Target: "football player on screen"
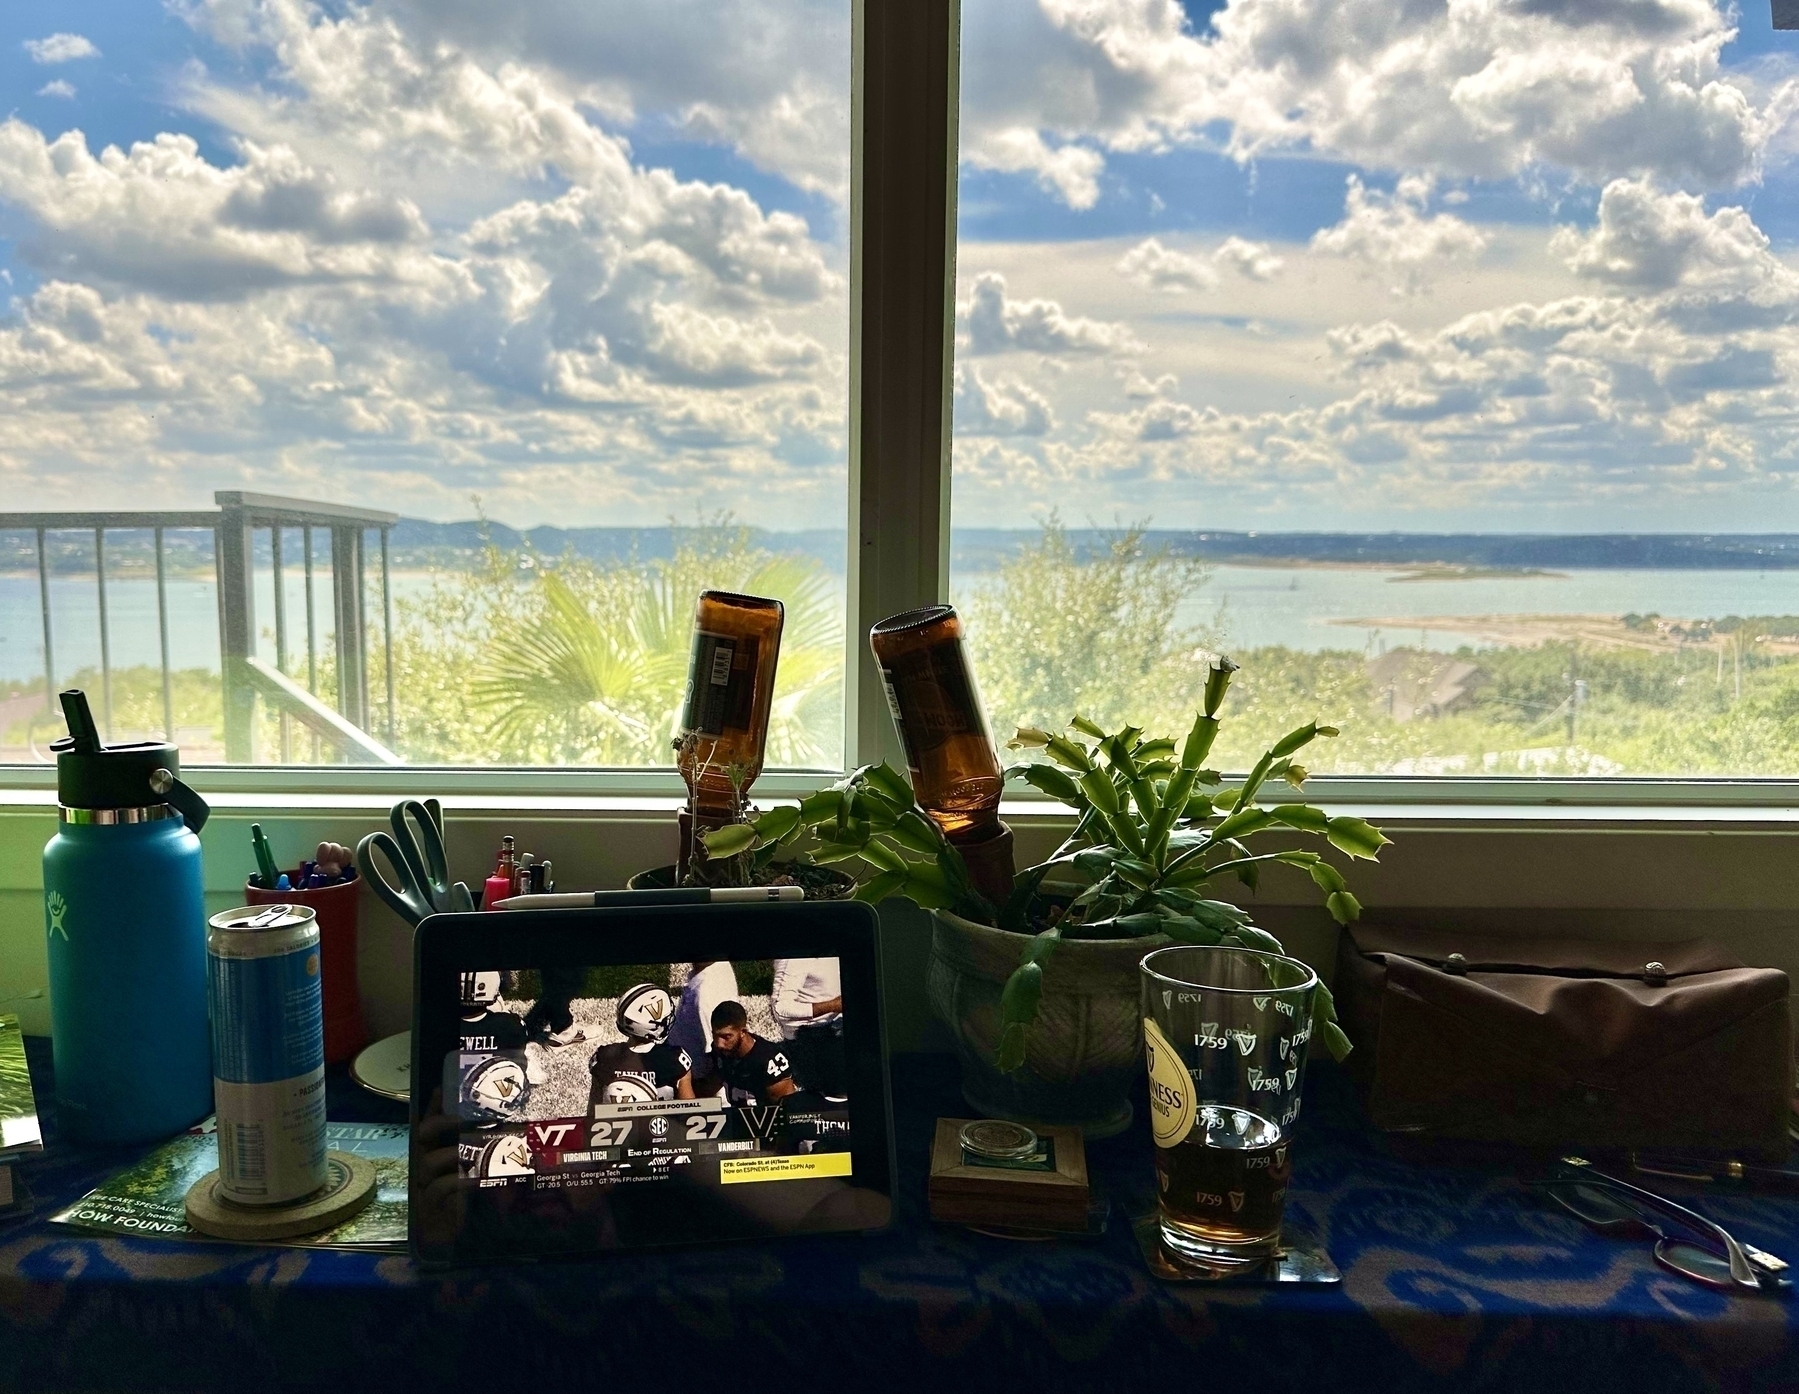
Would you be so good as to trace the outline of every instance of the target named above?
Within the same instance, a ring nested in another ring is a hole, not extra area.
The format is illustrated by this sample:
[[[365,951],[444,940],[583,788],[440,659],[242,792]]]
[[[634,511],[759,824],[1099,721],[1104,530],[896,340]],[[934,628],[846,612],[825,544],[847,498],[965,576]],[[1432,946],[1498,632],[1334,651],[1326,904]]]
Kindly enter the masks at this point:
[[[691,1056],[667,1041],[675,1007],[667,991],[648,983],[639,983],[620,996],[616,1014],[617,1027],[627,1039],[597,1048],[590,1058],[591,1083],[590,1105],[694,1098]]]
[[[712,1062],[730,1102],[737,1107],[779,1105],[785,1145],[801,1152],[849,1148],[847,1102],[827,1099],[816,1092],[800,1088],[791,1061],[781,1044],[763,1039],[749,1029],[745,1007],[738,1001],[722,1002],[712,1013],[713,1043]]]
[[[532,1041],[520,1015],[497,1008],[504,977],[498,970],[459,973],[462,1010],[458,1028],[457,1093],[463,1119],[485,1125],[521,1116],[531,1087],[548,1082],[549,1072],[543,1046]]]

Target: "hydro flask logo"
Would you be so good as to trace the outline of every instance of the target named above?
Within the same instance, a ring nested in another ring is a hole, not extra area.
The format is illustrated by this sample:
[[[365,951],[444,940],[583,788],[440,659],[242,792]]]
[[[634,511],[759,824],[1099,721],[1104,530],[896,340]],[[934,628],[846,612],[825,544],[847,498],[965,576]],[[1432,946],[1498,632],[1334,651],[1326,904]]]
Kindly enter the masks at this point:
[[[49,935],[60,934],[67,943],[69,938],[64,923],[68,907],[66,902],[59,892],[51,890],[46,897],[46,907],[49,918]]]

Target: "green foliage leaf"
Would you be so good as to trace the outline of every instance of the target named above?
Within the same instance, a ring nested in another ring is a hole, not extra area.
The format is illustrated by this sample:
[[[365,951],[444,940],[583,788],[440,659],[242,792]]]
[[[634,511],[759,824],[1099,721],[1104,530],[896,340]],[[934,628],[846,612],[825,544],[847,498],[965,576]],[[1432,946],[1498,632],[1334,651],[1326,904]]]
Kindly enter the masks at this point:
[[[1335,920],[1343,926],[1359,919],[1361,912],[1360,903],[1352,893],[1346,890],[1332,892],[1326,898],[1326,908]]]
[[[1319,858],[1308,868],[1310,876],[1318,886],[1329,894],[1340,892],[1346,890],[1346,884],[1341,874],[1328,863]]]
[[[1025,1031],[1035,1019],[1041,998],[1043,970],[1039,962],[1026,960],[1011,974],[1002,990],[1000,1005],[1002,1032],[996,1063],[1002,1071],[1013,1071],[1023,1064],[1026,1044]]]
[[[870,904],[878,904],[889,896],[903,889],[907,879],[904,871],[888,870],[880,873],[857,886],[853,894],[854,899]]]
[[[929,856],[935,856],[942,844],[942,836],[936,825],[912,808],[903,811],[895,823],[891,834],[905,849]]]
[[[1120,805],[1117,790],[1110,775],[1099,769],[1090,769],[1080,777],[1079,786],[1097,810],[1109,818],[1119,813]]]
[[[1076,714],[1069,723],[1070,727],[1083,733],[1096,740],[1104,738],[1107,734],[1103,728],[1089,718]]]
[[[815,826],[827,822],[835,822],[844,800],[844,791],[837,788],[819,789],[800,801],[799,810],[802,821],[809,826]]]
[[[1285,954],[1279,939],[1251,923],[1236,927],[1231,936],[1246,948],[1274,954]]]
[[[1238,665],[1222,654],[1213,660],[1206,682],[1204,700],[1204,712],[1209,717],[1215,717],[1230,683],[1232,674],[1238,670]]]
[[[1092,760],[1084,748],[1062,736],[1052,734],[1047,741],[1045,748],[1048,754],[1058,763],[1078,773],[1085,772],[1093,768]]]
[[[1269,810],[1276,820],[1290,827],[1307,832],[1322,833],[1326,831],[1329,820],[1323,810],[1313,806],[1301,804],[1285,804],[1276,806]]]
[[[757,830],[749,824],[732,824],[724,827],[703,831],[701,836],[708,858],[714,860],[724,860],[749,850],[757,841]]]
[[[1329,819],[1326,834],[1331,844],[1352,857],[1375,861],[1380,847],[1390,844],[1390,840],[1375,827],[1362,819],[1346,816]]]
[[[910,865],[900,852],[879,839],[870,839],[860,849],[861,856],[880,871],[896,871],[905,873]]]
[[[1335,734],[1334,728],[1320,728],[1315,721],[1290,732],[1273,746],[1269,753],[1276,758],[1290,755],[1313,741],[1326,731]]]
[[[916,801],[909,780],[885,762],[866,767],[864,774],[868,786],[900,808],[912,807]]]
[[[1008,742],[1008,748],[1013,749],[1029,748],[1034,749],[1046,747],[1051,737],[1050,733],[1035,727],[1019,727],[1012,740]]]
[[[1045,763],[1037,762],[1024,767],[1024,778],[1030,785],[1070,806],[1077,806],[1081,800],[1081,793],[1076,781],[1063,771]]]
[[[1201,713],[1197,718],[1183,745],[1180,763],[1184,769],[1198,769],[1203,763],[1216,739],[1220,725],[1215,717]]]
[[[778,806],[769,810],[756,819],[752,825],[757,836],[766,841],[778,841],[797,831],[801,825],[801,813],[799,808],[794,806]],[[708,843],[709,853],[712,846]]]

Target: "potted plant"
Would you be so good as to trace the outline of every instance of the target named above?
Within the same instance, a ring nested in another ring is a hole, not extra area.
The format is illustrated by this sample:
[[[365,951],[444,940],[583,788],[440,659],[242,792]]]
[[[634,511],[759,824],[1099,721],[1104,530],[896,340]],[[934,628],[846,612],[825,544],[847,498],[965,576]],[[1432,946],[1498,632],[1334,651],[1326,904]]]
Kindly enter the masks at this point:
[[[855,880],[844,872],[820,864],[803,850],[793,846],[794,836],[755,838],[752,817],[757,811],[744,794],[744,769],[734,765],[724,769],[733,792],[731,822],[702,836],[684,870],[673,863],[633,874],[626,883],[629,890],[664,889],[683,885],[713,887],[800,885],[808,899],[843,899],[855,890]],[[740,829],[752,835],[718,838],[720,833],[734,833]],[[690,793],[689,814],[698,823]],[[777,808],[771,813],[794,812]]]
[[[1082,1125],[1090,1136],[1108,1136],[1128,1125],[1141,1048],[1137,964],[1145,952],[1167,943],[1236,944],[1280,953],[1282,946],[1240,907],[1207,895],[1209,883],[1228,875],[1253,889],[1270,863],[1303,868],[1324,893],[1326,908],[1340,924],[1356,919],[1361,908],[1337,869],[1312,850],[1249,851],[1248,839],[1277,829],[1322,837],[1351,858],[1373,859],[1387,839],[1368,823],[1298,802],[1263,803],[1272,781],[1297,791],[1307,777],[1295,754],[1335,729],[1309,723],[1276,742],[1235,787],[1204,765],[1219,730],[1218,712],[1236,665],[1219,658],[1209,672],[1202,709],[1182,743],[1128,727],[1111,733],[1077,716],[1066,734],[1024,729],[1012,744],[1047,755],[1008,771],[1076,810],[1076,828],[1049,859],[1020,873],[1006,904],[996,906],[976,891],[958,854],[913,800],[905,779],[883,764],[864,768],[800,802],[708,836],[714,856],[771,851],[811,834],[820,863],[859,859],[865,870],[855,895],[870,902],[904,893],[932,912],[935,920],[929,988],[934,1007],[956,1036],[966,1098],[985,1115]],[[1338,1059],[1349,1051],[1328,991],[1319,991],[1315,1031]]]

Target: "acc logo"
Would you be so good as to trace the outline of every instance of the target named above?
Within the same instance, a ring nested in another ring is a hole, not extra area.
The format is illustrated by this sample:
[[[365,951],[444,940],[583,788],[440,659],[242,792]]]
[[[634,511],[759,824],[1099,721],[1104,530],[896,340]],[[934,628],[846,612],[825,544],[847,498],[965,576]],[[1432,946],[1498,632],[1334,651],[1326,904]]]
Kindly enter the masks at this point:
[[[59,934],[68,942],[69,938],[64,923],[68,907],[67,903],[58,891],[51,890],[46,897],[46,909],[49,920],[47,936]]]
[[[1171,1147],[1181,1142],[1192,1129],[1195,1118],[1195,1104],[1192,1078],[1175,1048],[1170,1044],[1153,1019],[1145,1017],[1144,1026],[1152,1131],[1156,1146]]]

